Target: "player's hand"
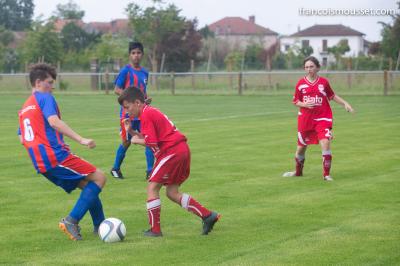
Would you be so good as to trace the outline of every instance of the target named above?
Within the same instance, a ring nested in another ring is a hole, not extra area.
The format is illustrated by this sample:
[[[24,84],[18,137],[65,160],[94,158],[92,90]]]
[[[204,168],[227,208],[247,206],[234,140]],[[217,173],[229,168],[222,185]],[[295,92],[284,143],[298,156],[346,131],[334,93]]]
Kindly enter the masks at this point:
[[[152,98],[148,97],[149,98],[145,99],[145,104],[150,105],[152,101]]]
[[[124,127],[127,133],[128,131],[129,133],[129,131],[131,128],[131,122],[130,118],[125,118],[123,121]]]
[[[346,103],[344,106],[344,107],[347,112],[354,113],[355,111],[350,104]]]
[[[86,146],[91,149],[95,148],[96,146],[96,144],[94,140],[92,139],[90,139],[82,138],[80,142],[80,144]]]
[[[139,143],[141,139],[138,135],[134,135],[133,137],[132,135],[131,142],[133,144],[139,144]]]

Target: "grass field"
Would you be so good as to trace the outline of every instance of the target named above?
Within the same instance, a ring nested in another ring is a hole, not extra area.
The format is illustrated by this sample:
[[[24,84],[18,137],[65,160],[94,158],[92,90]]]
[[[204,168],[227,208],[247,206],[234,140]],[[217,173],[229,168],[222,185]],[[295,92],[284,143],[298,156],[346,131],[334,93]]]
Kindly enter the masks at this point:
[[[26,152],[16,139],[17,112],[27,95],[2,94],[1,114],[0,157],[0,264],[51,265],[77,264],[104,265],[298,265],[400,265],[400,96],[351,96],[346,98],[358,112],[353,116],[332,102],[335,115],[332,176],[336,180],[330,183],[321,181],[321,153],[319,147],[313,146],[308,151],[304,178],[282,178],[282,172],[292,169],[296,138],[296,109],[290,104],[291,96],[156,96],[152,104],[164,111],[187,136],[192,152],[192,174],[182,188],[208,207],[221,213],[223,217],[209,236],[200,236],[201,223],[198,218],[170,202],[162,195],[162,222],[163,238],[151,239],[142,236],[142,230],[147,228],[146,199],[144,175],[145,163],[143,148],[133,146],[128,153],[123,168],[126,180],[109,179],[101,195],[106,216],[120,218],[125,222],[128,233],[124,243],[105,244],[92,234],[91,218],[87,215],[81,223],[84,240],[80,242],[69,241],[58,229],[58,220],[69,212],[78,196],[78,190],[68,195],[41,176],[36,175]],[[73,151],[108,173],[119,141],[117,116],[118,108],[114,95],[57,95],[64,121],[84,136],[94,138],[99,146],[94,150],[88,150],[68,140]]]

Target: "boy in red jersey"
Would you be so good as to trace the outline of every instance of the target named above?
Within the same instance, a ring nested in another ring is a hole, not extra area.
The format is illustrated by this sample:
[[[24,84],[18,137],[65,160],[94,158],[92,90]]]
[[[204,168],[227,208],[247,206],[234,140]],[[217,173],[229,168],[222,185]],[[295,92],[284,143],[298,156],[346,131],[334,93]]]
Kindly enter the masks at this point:
[[[127,119],[125,125],[126,129],[132,136],[132,143],[150,147],[153,151],[156,158],[154,168],[149,177],[147,191],[147,207],[149,222],[151,228],[145,232],[145,236],[157,237],[162,235],[160,224],[160,219],[161,203],[159,193],[162,186],[166,186],[166,195],[172,201],[203,219],[203,229],[202,234],[206,235],[212,230],[214,225],[219,220],[220,215],[205,208],[193,198],[187,194],[179,192],[179,186],[188,178],[190,171],[190,160],[191,156],[186,137],[178,130],[165,114],[161,113],[158,109],[145,104],[144,94],[138,88],[129,88],[124,90],[118,99],[119,104],[132,116],[139,117],[142,124],[141,133],[134,132],[131,127],[131,123]]]
[[[78,224],[88,210],[92,217],[94,228],[96,234],[100,224],[104,219],[104,215],[101,201],[99,195],[106,182],[106,176],[94,166],[88,162],[71,153],[68,145],[64,142],[63,135],[67,136],[73,140],[91,149],[96,147],[94,140],[83,138],[69,127],[66,123],[62,121],[59,109],[56,101],[52,94],[53,86],[57,74],[54,68],[46,64],[37,64],[32,66],[29,76],[32,87],[32,95],[28,98],[19,112],[20,138],[28,153],[36,170],[50,181],[59,186],[69,193],[78,187],[82,189],[80,196],[74,207],[68,216],[62,219],[59,224],[60,229],[66,233],[71,240],[81,240],[80,228]]]
[[[302,176],[305,159],[305,153],[308,145],[320,143],[322,151],[323,169],[323,180],[328,181],[333,181],[330,172],[332,157],[330,146],[332,136],[332,129],[333,119],[329,101],[332,100],[343,106],[347,112],[355,112],[350,104],[334,93],[327,79],[321,77],[317,74],[320,68],[319,61],[314,57],[310,56],[305,59],[303,63],[307,73],[305,77],[300,79],[296,86],[293,100],[293,104],[300,108],[298,115],[298,144],[295,158],[296,166],[296,170],[292,172],[288,172],[284,173],[283,177],[296,176]]]

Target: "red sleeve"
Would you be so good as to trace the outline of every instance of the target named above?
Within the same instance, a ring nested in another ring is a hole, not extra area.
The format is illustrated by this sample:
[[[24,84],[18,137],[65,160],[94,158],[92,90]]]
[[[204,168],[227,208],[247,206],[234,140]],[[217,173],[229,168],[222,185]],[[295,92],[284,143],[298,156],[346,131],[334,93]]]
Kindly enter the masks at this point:
[[[329,81],[327,79],[326,81],[326,86],[325,86],[326,88],[325,89],[327,96],[328,99],[331,100],[334,98],[335,94],[333,90],[330,85]]]
[[[293,97],[293,101],[292,99],[293,104],[295,104],[300,101],[301,97],[299,89],[298,89],[300,84],[300,80],[299,80],[296,85],[295,87],[295,91]]]
[[[159,149],[158,144],[158,140],[156,131],[155,127],[154,118],[149,113],[145,115],[147,116],[141,117],[141,131],[142,135],[144,135],[145,144],[152,149],[154,153],[157,153]]]

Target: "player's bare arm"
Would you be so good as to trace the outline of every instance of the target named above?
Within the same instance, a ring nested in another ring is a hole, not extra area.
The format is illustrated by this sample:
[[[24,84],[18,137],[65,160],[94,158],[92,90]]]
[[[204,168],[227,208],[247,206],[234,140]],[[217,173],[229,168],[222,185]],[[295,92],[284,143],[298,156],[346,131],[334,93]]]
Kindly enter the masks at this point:
[[[56,115],[53,115],[48,117],[48,121],[50,125],[50,126],[62,134],[81,144],[82,145],[86,146],[91,149],[96,147],[95,141],[91,139],[87,139],[82,137],[77,133],[74,131],[63,121]]]
[[[114,93],[118,95],[121,95],[123,91],[123,89],[118,87],[119,86],[115,86],[114,89]]]
[[[145,141],[143,136],[134,135],[131,140],[131,143],[134,144],[145,146]]]
[[[337,95],[336,94],[332,100],[341,105],[344,106],[345,110],[348,112],[353,113],[355,111],[349,103],[339,96]]]

